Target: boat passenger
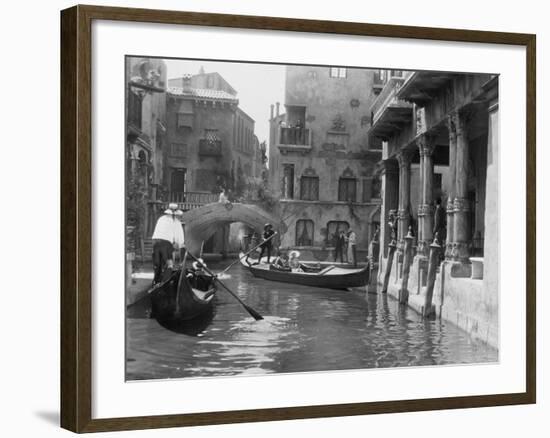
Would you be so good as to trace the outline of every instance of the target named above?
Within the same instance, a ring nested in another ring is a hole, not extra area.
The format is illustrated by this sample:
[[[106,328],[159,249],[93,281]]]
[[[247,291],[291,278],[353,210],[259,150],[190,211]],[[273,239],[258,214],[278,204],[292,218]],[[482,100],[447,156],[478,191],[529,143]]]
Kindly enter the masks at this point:
[[[299,259],[300,253],[301,252],[294,250],[296,251],[291,251],[289,254],[289,261],[288,263],[293,272],[303,272],[302,268],[301,267],[301,263]]]
[[[272,264],[277,268],[280,269],[290,269],[289,262],[288,254],[286,253],[281,253],[279,256],[278,255]]]
[[[171,203],[157,222],[152,236],[153,242],[153,259],[154,275],[153,284],[159,283],[166,272],[171,272],[174,264],[173,259],[175,249],[185,249],[184,236],[183,230],[181,222],[177,219],[175,213],[178,208],[177,204]]]
[[[209,286],[210,282],[210,276],[206,272],[204,268],[207,266],[203,259],[199,258],[197,261],[193,262],[191,268],[186,275],[190,282],[192,286],[200,290],[207,290]]]

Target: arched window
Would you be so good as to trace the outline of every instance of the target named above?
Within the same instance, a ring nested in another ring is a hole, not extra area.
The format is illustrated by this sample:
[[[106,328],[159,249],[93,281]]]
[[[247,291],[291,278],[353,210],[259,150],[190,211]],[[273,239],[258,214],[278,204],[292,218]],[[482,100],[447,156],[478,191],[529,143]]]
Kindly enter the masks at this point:
[[[327,230],[326,243],[329,245],[334,245],[336,241],[337,236],[339,235],[341,231],[347,232],[349,228],[349,223],[345,221],[329,221],[327,224]]]
[[[313,244],[314,228],[314,224],[312,220],[304,219],[297,221],[296,226],[296,246],[312,246]]]

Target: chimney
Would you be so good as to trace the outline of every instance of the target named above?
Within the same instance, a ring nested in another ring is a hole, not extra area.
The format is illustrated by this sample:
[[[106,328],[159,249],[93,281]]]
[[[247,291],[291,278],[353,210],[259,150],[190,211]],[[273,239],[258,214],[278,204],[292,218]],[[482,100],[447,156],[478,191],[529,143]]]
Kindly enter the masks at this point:
[[[183,92],[187,92],[191,91],[191,76],[190,74],[186,74],[182,76],[182,90]]]
[[[270,119],[271,121],[274,117],[274,106],[272,103],[270,106]]]
[[[280,113],[280,103],[278,102],[276,102],[276,116],[278,117]]]

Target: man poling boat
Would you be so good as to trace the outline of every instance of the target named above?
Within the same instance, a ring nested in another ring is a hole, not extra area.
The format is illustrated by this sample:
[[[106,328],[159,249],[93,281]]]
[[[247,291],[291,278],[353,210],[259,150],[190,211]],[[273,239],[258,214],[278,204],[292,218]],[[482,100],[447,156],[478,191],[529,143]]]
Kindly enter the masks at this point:
[[[157,221],[152,237],[153,241],[153,256],[152,254],[154,272],[153,285],[157,284],[162,281],[165,273],[169,275],[174,265],[174,251],[185,249],[183,226],[179,218],[183,214],[176,203],[170,203],[168,207]]]
[[[249,250],[245,253],[240,253],[238,259],[233,262],[222,271],[216,275],[218,279],[222,279],[229,278],[229,277],[226,273],[230,268],[243,259],[246,259],[246,263],[250,264],[248,260],[249,255],[255,251],[263,245],[266,241],[264,239],[264,241],[258,244],[251,249]],[[278,236],[278,232],[273,232],[273,234],[266,240],[270,240],[273,239],[277,234]]]

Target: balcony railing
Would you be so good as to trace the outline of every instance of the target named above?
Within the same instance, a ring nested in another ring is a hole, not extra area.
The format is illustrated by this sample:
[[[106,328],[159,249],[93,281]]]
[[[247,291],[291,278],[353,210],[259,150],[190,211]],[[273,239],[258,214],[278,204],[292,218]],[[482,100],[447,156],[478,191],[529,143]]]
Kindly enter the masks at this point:
[[[291,151],[304,153],[311,150],[311,130],[303,128],[289,127],[278,127],[276,143],[283,154]]]
[[[218,157],[222,155],[222,144],[221,140],[217,140],[199,139],[199,156],[209,156]]]
[[[170,192],[170,202],[177,203],[179,208],[185,211],[188,210],[200,207],[207,204],[213,203],[218,201],[219,196],[215,193],[201,192]]]
[[[400,77],[391,77],[371,107],[372,123],[374,125],[380,117],[389,106],[407,107],[411,107],[411,104],[398,98],[397,95],[404,78],[399,76]]]
[[[295,145],[302,146],[309,145],[309,134],[310,130],[308,129],[292,127],[280,127],[279,134],[279,144],[286,145]]]

